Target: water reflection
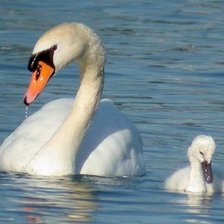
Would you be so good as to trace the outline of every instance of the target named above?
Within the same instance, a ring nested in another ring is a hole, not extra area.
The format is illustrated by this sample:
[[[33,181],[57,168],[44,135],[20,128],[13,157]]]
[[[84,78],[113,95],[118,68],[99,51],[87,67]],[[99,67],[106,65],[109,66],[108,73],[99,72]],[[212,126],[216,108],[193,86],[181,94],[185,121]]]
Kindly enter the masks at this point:
[[[97,198],[93,191],[91,189],[90,183],[72,178],[67,178],[57,179],[51,178],[47,180],[40,178],[25,178],[20,176],[16,178],[14,186],[19,187],[15,190],[21,194],[12,196],[9,200],[13,201],[17,206],[11,211],[18,214],[14,214],[15,218],[18,215],[23,220],[22,223],[27,223],[31,224],[38,223],[71,223],[90,222],[93,212],[96,211],[98,206],[96,202]],[[52,214],[56,214],[53,217]]]
[[[212,203],[213,199],[212,195],[207,195],[195,194],[190,193],[180,202],[186,205],[186,212],[191,215],[188,215],[185,220],[188,223],[197,223],[209,224],[213,223],[210,219],[209,221],[210,212],[209,212],[212,207]]]

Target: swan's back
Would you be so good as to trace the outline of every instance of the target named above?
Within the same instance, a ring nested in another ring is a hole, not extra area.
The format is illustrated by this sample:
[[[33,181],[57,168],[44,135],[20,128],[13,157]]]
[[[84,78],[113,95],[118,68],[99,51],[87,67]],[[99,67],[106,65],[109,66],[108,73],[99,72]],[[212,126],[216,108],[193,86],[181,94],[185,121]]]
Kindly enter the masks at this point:
[[[84,140],[79,151],[77,158],[81,163],[86,160],[83,166],[78,166],[78,162],[76,169],[80,169],[82,174],[104,175],[109,176],[115,176],[112,174],[116,173],[116,176],[127,176],[144,175],[144,163],[142,155],[142,141],[140,136],[133,123],[129,120],[127,116],[117,109],[110,100],[104,99],[101,103],[87,132]]]

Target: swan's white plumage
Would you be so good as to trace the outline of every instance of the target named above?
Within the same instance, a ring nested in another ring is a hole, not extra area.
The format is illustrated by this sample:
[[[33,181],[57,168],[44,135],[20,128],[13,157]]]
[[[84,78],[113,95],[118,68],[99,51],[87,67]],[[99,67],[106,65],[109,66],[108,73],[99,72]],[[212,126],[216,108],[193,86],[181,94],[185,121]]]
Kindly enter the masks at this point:
[[[110,100],[104,99],[101,102],[97,112],[87,132],[78,155],[75,161],[75,167],[74,174],[86,174],[108,176],[127,176],[142,175],[144,172],[144,163],[142,157],[142,153],[141,149],[142,145],[141,138],[134,126],[127,117],[116,108]],[[32,158],[40,149],[49,138],[50,138],[60,125],[68,114],[73,104],[74,99],[57,99],[45,105],[38,111],[26,119],[4,142],[1,147],[0,154],[0,169],[2,170],[18,172],[27,172],[26,167],[29,162]]]
[[[202,172],[201,163],[206,158],[210,163],[212,160],[212,156],[215,149],[215,144],[213,140],[210,136],[200,135],[193,140],[192,144],[188,150],[188,154],[190,161],[191,165],[180,169],[175,172],[169,177],[165,180],[165,188],[169,190],[182,191],[186,192],[203,193],[224,192],[224,175],[222,171],[212,164],[213,176],[213,182],[208,184],[204,179]],[[203,152],[205,158],[201,156],[200,152]],[[190,176],[194,178],[190,179]]]
[[[0,170],[4,171],[21,172],[39,175],[54,175],[83,174],[105,176],[132,176],[144,174],[144,164],[142,152],[142,140],[135,127],[129,119],[121,112],[117,109],[110,100],[101,100],[99,106],[94,115],[90,111],[91,121],[87,120],[89,128],[83,132],[85,134],[78,148],[72,155],[64,156],[67,152],[66,150],[67,143],[65,138],[55,138],[59,128],[62,132],[67,130],[62,128],[68,117],[72,117],[73,110],[77,113],[74,103],[82,105],[82,103],[78,102],[81,98],[87,100],[93,98],[95,94],[100,97],[100,92],[96,93],[90,82],[89,92],[86,88],[86,94],[83,94],[84,88],[81,83],[78,99],[61,99],[52,101],[44,106],[38,111],[26,119],[3,143],[0,148]],[[93,39],[96,39],[97,45],[101,44],[89,28],[79,24],[64,24],[55,29],[57,30],[64,29],[69,34],[74,25],[82,28],[81,32],[83,36],[83,30],[89,34],[93,34]],[[58,37],[54,35],[54,28],[50,33],[51,38],[48,43],[48,38],[41,38],[35,48],[35,51],[42,47],[42,50],[54,44],[53,39]],[[64,42],[62,46],[59,44],[59,49],[54,58],[57,62],[59,67],[61,68],[60,60],[58,58],[62,51],[61,47],[65,46]],[[81,73],[85,63],[76,55],[81,65]],[[100,57],[90,61],[100,65],[97,61]],[[55,137],[54,144],[46,144]],[[86,72],[90,80],[93,81],[89,71]],[[76,125],[70,125],[71,130],[76,128]],[[95,72],[96,68],[92,69],[92,64],[89,69]],[[85,74],[81,74],[82,81]],[[62,65],[67,65],[66,60]],[[103,68],[99,68],[100,74]],[[62,36],[67,36],[64,32]],[[43,42],[43,47],[41,44],[41,39]],[[88,93],[93,90],[93,94]],[[60,40],[65,41],[64,37]],[[84,57],[93,57],[88,55]],[[71,35],[74,36],[73,30]],[[78,118],[75,122],[79,122]]]

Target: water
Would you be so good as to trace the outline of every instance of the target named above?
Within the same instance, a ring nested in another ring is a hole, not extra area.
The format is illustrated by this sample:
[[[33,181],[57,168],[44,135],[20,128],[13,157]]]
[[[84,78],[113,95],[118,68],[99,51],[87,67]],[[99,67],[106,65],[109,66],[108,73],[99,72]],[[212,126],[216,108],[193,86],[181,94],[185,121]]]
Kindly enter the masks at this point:
[[[0,15],[0,98],[1,111],[0,116],[0,141],[4,140],[25,117],[22,99],[30,77],[26,65],[34,43],[41,33],[52,26],[65,21],[76,21],[85,23],[94,29],[101,36],[107,51],[106,80],[105,79],[104,97],[109,97],[135,122],[143,138],[144,144],[144,155],[146,163],[146,175],[138,178],[101,178],[84,176],[46,179],[24,175],[0,173],[0,223],[145,223],[223,223],[224,197],[220,194],[209,196],[195,196],[178,193],[168,192],[163,189],[163,183],[166,177],[175,170],[187,164],[186,150],[192,139],[199,134],[208,134],[213,136],[217,144],[217,150],[212,163],[223,167],[224,155],[223,147],[224,143],[223,133],[224,119],[224,49],[223,40],[224,32],[223,1],[206,0],[170,1],[155,0],[93,1],[43,1],[16,1],[1,0]],[[61,97],[72,97],[78,81],[77,70],[74,66],[69,66],[53,79],[44,93],[29,109],[28,116],[49,100]]]

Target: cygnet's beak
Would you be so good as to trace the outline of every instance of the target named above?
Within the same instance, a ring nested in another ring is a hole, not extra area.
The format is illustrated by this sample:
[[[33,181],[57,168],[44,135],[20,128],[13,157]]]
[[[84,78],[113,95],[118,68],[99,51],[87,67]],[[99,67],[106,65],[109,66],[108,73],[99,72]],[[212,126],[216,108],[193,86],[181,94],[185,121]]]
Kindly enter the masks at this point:
[[[212,171],[211,162],[209,163],[206,161],[204,161],[201,163],[204,177],[206,182],[209,184],[213,182],[213,175]]]
[[[25,94],[24,98],[24,102],[27,106],[32,103],[43,90],[50,79],[53,75],[55,71],[55,69],[51,66],[42,61],[39,61],[37,67],[35,71],[33,71],[30,83],[28,88]]]

